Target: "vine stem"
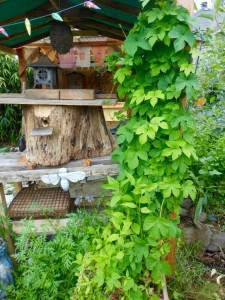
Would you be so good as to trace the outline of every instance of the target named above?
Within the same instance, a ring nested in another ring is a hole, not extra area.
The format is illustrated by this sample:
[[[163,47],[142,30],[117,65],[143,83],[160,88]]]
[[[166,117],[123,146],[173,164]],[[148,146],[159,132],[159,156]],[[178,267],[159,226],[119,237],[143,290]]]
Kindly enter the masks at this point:
[[[168,292],[167,287],[166,278],[164,273],[163,276],[164,280],[163,287],[163,300],[169,300]]]
[[[160,208],[160,218],[162,216],[162,212],[165,200],[165,199],[164,197],[162,204]]]

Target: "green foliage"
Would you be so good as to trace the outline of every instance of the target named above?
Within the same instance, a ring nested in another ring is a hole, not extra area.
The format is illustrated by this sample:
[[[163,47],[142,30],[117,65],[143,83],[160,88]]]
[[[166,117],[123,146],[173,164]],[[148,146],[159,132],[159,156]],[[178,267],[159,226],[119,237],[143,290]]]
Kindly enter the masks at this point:
[[[197,154],[199,159],[193,166],[194,179],[198,187],[198,204],[196,214],[196,219],[200,212],[201,212],[202,206],[207,204],[209,210],[212,209],[223,214],[225,203],[224,199],[225,193],[225,183],[224,179],[225,169],[225,124],[224,120],[225,106],[224,100],[215,104],[201,108],[203,109],[195,111],[196,119],[195,144]],[[215,208],[220,208],[219,210]]]
[[[223,290],[222,285],[218,285],[210,276],[209,268],[205,268],[207,267],[195,258],[201,257],[203,252],[200,244],[187,244],[181,240],[178,244],[176,251],[176,262],[174,275],[174,279],[169,281],[168,285],[169,287],[169,293],[170,299],[179,300],[185,299],[206,300],[223,300]]]
[[[225,19],[224,15],[225,11],[225,5],[224,1],[218,0],[214,2],[214,14],[201,14],[201,16],[213,20],[215,24],[214,28],[207,28],[204,34],[201,38],[204,43],[205,48],[200,57],[197,73],[203,88],[203,95],[209,103],[213,103],[224,99],[225,93],[225,89],[224,58],[224,52],[225,36],[224,23]]]
[[[22,118],[22,111],[20,105],[4,105],[0,104],[0,143],[10,143],[15,144],[18,140],[20,133],[21,124]],[[0,93],[19,93],[21,90],[20,86],[19,73],[18,74],[19,67],[17,58],[14,56],[0,51],[0,66],[1,64],[0,73]],[[32,70],[28,67],[28,78],[30,82],[32,75]]]
[[[143,1],[143,10],[125,42],[122,56],[116,53],[108,59],[109,69],[115,73],[114,77],[120,98],[126,97],[125,109],[131,108],[131,118],[117,130],[119,147],[113,152],[113,160],[119,162],[120,173],[117,178],[109,177],[105,189],[111,190],[113,195],[108,204],[109,223],[103,227],[99,227],[94,231],[90,249],[86,254],[76,256],[79,266],[78,281],[74,294],[74,300],[87,299],[118,299],[159,299],[159,291],[164,283],[165,275],[170,275],[171,267],[167,261],[167,256],[170,251],[170,239],[178,236],[180,232],[177,226],[179,222],[179,208],[185,196],[190,195],[195,198],[195,188],[189,177],[189,168],[193,158],[197,159],[193,145],[194,120],[188,110],[183,110],[180,99],[187,95],[188,100],[196,96],[199,85],[190,60],[190,46],[195,45],[194,37],[189,27],[193,22],[185,8],[176,5],[174,1]],[[177,216],[171,220],[171,214],[175,212]]]
[[[77,271],[76,256],[79,253],[83,253],[87,250],[89,243],[89,232],[85,231],[88,226],[97,226],[104,221],[104,217],[96,214],[92,215],[87,212],[80,211],[74,214],[69,215],[68,223],[66,227],[62,228],[52,224],[49,219],[43,233],[39,235],[31,220],[24,221],[25,226],[21,235],[16,237],[16,253],[14,256],[19,264],[14,273],[16,284],[15,288],[10,287],[8,292],[9,296],[8,299],[19,300],[26,300],[62,299],[64,300],[69,299],[73,292],[74,287],[76,283],[76,279],[75,275]],[[56,233],[49,241],[45,233],[52,225]]]

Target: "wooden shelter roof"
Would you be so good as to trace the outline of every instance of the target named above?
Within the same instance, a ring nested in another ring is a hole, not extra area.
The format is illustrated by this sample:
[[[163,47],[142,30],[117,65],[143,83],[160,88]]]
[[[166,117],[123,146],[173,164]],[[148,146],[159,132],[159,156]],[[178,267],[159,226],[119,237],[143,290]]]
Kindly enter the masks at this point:
[[[8,37],[0,33],[0,50],[4,51],[23,46],[40,40],[49,36],[49,32],[53,22],[52,13],[59,13],[66,23],[68,23],[74,31],[74,36],[79,35],[79,31],[87,31],[89,35],[97,36],[100,35],[112,38],[123,40],[135,22],[142,6],[140,0],[95,0],[94,3],[102,9],[91,9],[84,6],[84,0],[37,0],[33,1],[27,0],[22,0],[18,1],[12,0],[0,0],[0,26],[4,28],[8,35]],[[27,17],[30,21],[31,25],[31,35],[28,34],[24,22]]]

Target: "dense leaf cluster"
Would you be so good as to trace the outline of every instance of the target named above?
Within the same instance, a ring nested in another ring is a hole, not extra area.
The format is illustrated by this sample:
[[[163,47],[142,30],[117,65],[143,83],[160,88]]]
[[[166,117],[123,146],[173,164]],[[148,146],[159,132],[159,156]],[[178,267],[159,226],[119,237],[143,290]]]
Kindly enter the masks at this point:
[[[193,21],[184,7],[175,5],[175,1],[147,1],[143,1],[144,10],[139,16],[137,22],[125,41],[123,54],[115,53],[108,60],[110,70],[115,72],[114,79],[118,86],[119,97],[126,98],[125,109],[131,109],[131,117],[118,131],[118,141],[119,147],[113,152],[113,159],[119,163],[120,173],[117,179],[109,177],[105,188],[114,191],[107,212],[110,217],[110,223],[106,226],[97,230],[93,235],[92,247],[87,254],[77,256],[77,261],[80,265],[79,278],[74,295],[74,299],[149,299],[158,299],[156,287],[161,288],[165,281],[165,275],[170,274],[171,268],[167,260],[167,256],[170,251],[170,239],[180,234],[177,227],[179,211],[179,207],[184,197],[190,196],[195,199],[195,188],[189,177],[189,167],[193,158],[197,159],[194,148],[193,132],[194,128],[193,119],[188,111],[183,108],[180,100],[186,97],[190,99],[196,96],[199,85],[191,63],[190,49],[195,43],[194,35],[189,28]],[[176,214],[175,218],[171,219],[171,213]]]
[[[104,216],[97,214],[93,214],[83,211],[79,211],[75,214],[70,214],[68,221],[67,226],[63,228],[56,223],[52,225],[51,220],[46,221],[46,226],[41,229],[45,232],[38,234],[37,229],[31,220],[24,221],[24,229],[20,236],[16,237],[16,253],[14,256],[17,262],[19,263],[14,273],[16,287],[10,287],[8,291],[8,300],[61,300],[70,300],[77,280],[75,276],[77,271],[76,256],[79,253],[85,253],[89,245],[89,233],[86,228],[91,226],[95,227],[104,224]],[[49,236],[45,233],[51,230],[55,230],[55,235]]]

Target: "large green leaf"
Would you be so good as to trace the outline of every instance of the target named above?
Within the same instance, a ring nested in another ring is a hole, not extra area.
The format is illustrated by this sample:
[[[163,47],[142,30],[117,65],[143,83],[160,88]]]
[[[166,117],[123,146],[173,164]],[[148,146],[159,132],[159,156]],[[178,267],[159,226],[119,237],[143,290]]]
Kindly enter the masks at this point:
[[[176,25],[169,33],[169,37],[173,39],[175,39],[174,46],[176,53],[184,48],[186,43],[192,48],[195,42],[195,38],[194,34],[190,31],[189,27],[184,25]]]

